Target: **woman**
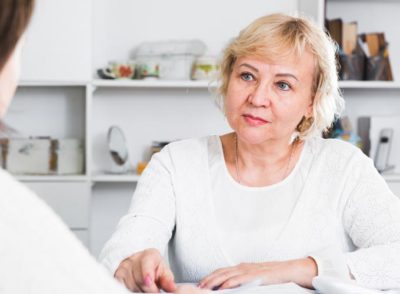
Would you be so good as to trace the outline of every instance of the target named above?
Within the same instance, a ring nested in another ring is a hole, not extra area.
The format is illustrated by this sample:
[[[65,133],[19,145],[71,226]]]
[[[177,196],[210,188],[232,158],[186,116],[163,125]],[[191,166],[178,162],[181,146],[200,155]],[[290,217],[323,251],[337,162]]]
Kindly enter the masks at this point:
[[[117,279],[124,283],[130,290],[149,292],[172,287],[175,281],[199,283],[200,288],[231,288],[256,279],[261,279],[263,284],[293,282],[311,289],[313,277],[327,275],[356,280],[360,285],[380,289],[400,287],[400,201],[390,190],[369,159],[358,149],[345,142],[320,138],[321,132],[330,126],[343,107],[343,98],[339,95],[335,58],[335,47],[329,37],[318,27],[306,19],[277,14],[260,18],[248,26],[225,49],[221,67],[220,93],[225,114],[233,132],[226,135],[187,140],[170,144],[153,157],[138,184],[128,214],[121,219],[116,231],[103,250],[100,258]],[[168,245],[171,270],[162,257]]]

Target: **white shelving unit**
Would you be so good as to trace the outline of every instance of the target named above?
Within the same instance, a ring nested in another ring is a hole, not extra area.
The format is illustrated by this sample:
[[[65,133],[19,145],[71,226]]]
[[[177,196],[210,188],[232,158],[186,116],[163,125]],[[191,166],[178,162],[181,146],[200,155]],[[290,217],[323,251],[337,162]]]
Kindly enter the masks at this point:
[[[17,180],[25,182],[83,182],[90,181],[90,177],[83,175],[70,176],[56,175],[49,175],[43,176],[45,175],[31,176],[17,175],[16,178]]]
[[[99,174],[94,174],[90,179],[94,182],[102,183],[113,182],[128,182],[135,183],[139,181],[140,177],[139,175],[133,174],[114,175],[112,174],[105,174],[97,173]]]
[[[159,80],[101,80],[97,79],[92,82],[92,85],[96,87],[117,88],[148,88],[152,89],[159,88],[168,88],[177,89],[181,88],[192,89],[202,88],[206,89],[208,88],[215,87],[215,84],[211,83],[207,81],[195,81],[185,80],[181,81]]]
[[[342,89],[365,89],[380,90],[391,89],[400,90],[400,82],[386,81],[339,81],[339,87]]]
[[[81,87],[86,90],[85,103],[87,107],[86,115],[86,132],[90,134],[90,128],[92,113],[90,110],[93,97],[93,92],[97,89],[112,89],[117,88],[129,91],[136,91],[135,89],[161,90],[166,89],[176,90],[177,89],[193,89],[208,90],[214,86],[207,81],[170,81],[154,80],[150,81],[138,80],[100,80],[96,79],[88,82],[75,82],[71,81],[61,82],[21,82],[19,87],[52,87]],[[135,174],[126,174],[120,175],[94,172],[90,169],[91,163],[89,159],[91,158],[91,144],[89,136],[86,140],[87,149],[86,147],[87,160],[86,163],[87,171],[87,175],[65,176],[17,176],[17,180],[29,182],[74,182],[109,183],[128,182],[135,183],[139,181],[140,176]],[[377,91],[396,90],[400,90],[400,82],[370,81],[340,81],[339,85],[341,89],[365,89]],[[392,181],[400,181],[400,174],[383,175],[385,179]]]

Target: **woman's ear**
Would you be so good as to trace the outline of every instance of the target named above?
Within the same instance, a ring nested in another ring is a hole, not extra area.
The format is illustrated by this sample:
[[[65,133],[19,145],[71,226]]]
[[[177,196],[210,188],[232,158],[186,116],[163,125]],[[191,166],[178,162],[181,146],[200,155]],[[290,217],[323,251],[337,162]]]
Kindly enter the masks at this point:
[[[309,118],[313,116],[314,100],[313,98],[307,108],[306,112],[304,116],[307,118]]]

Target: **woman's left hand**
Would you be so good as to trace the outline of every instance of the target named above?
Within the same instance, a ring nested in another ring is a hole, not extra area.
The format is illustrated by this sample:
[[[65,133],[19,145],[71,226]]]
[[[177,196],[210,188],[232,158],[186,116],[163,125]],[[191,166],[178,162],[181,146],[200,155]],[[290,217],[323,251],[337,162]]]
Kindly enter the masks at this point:
[[[312,288],[312,280],[317,274],[317,266],[315,262],[312,258],[308,257],[308,258],[277,262],[253,263],[244,263],[231,267],[219,269],[215,271],[200,282],[199,287],[209,289],[224,289],[237,287],[243,284],[253,281],[257,279],[261,279],[263,285],[278,284],[292,282],[304,287]]]

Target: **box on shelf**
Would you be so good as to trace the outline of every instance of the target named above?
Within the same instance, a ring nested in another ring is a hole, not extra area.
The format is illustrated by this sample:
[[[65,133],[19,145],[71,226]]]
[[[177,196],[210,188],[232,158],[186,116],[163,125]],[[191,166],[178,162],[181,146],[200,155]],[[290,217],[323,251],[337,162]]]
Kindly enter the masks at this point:
[[[83,144],[81,140],[75,139],[61,139],[59,140],[54,140],[54,150],[56,153],[56,163],[55,170],[57,174],[82,174],[84,171],[84,157]]]
[[[175,40],[170,41],[148,42],[143,43],[137,48],[136,55],[137,62],[141,75],[137,78],[147,78],[147,77],[164,79],[167,80],[190,80],[191,78],[192,68],[195,58],[201,55],[203,55],[206,49],[206,45],[201,40],[183,40],[181,41]],[[147,71],[142,71],[141,68],[145,69],[150,68],[149,74],[146,74]],[[159,69],[158,74],[152,74],[157,71],[153,69]]]
[[[51,147],[51,143],[50,139],[9,139],[8,144],[8,151],[5,159],[5,167],[10,173],[17,174],[28,174],[45,175],[50,174],[51,170],[50,167]]]
[[[1,154],[2,166],[11,173],[23,175],[55,175],[78,174],[82,174],[84,170],[84,153],[82,140],[76,139],[52,139],[48,137],[44,138],[14,139],[1,139]]]

